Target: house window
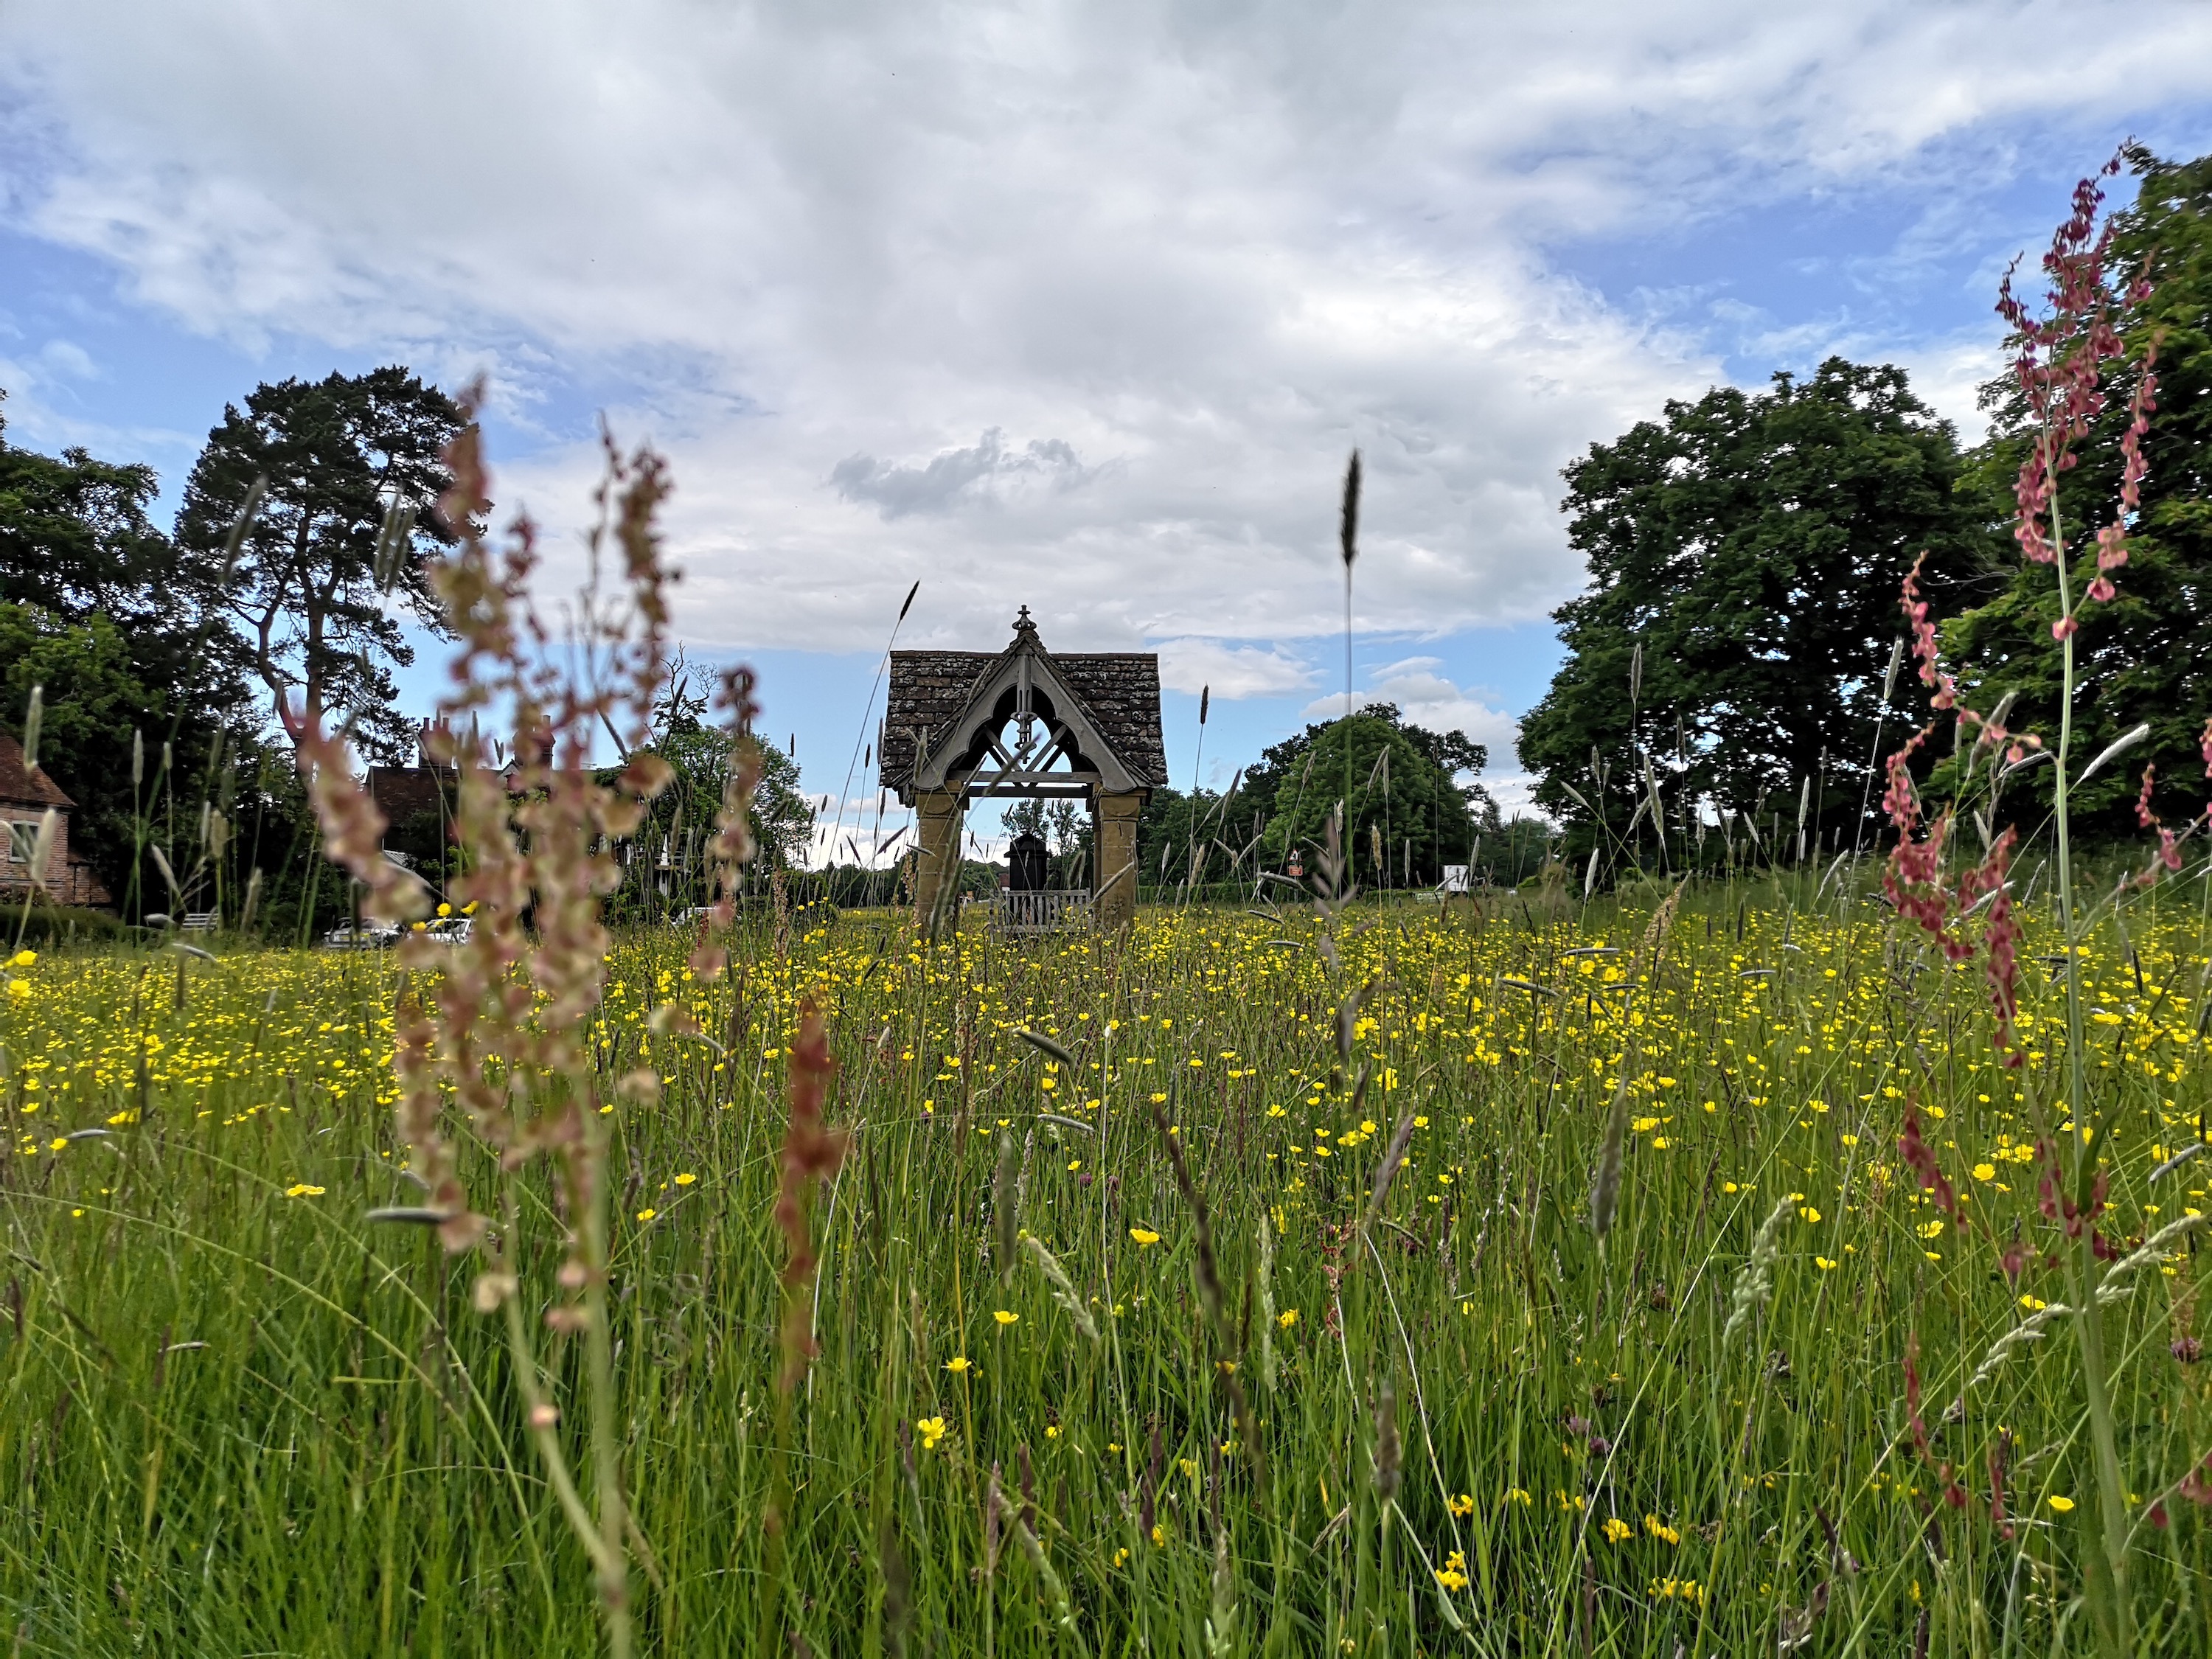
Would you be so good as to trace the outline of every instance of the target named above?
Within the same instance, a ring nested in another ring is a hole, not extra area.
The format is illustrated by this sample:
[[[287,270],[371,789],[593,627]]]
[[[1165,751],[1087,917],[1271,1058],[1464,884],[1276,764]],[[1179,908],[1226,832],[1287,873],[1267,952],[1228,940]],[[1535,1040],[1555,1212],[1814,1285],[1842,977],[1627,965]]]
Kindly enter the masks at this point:
[[[6,857],[12,862],[29,864],[33,860],[39,827],[35,822],[10,821],[6,826],[7,832]]]

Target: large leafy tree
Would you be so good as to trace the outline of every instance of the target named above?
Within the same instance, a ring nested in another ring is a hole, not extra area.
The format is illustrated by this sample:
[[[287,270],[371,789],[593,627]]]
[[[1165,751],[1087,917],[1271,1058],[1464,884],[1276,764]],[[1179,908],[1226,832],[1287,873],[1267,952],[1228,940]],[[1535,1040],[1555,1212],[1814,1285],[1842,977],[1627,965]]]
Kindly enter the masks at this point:
[[[402,367],[389,366],[362,374],[261,385],[215,428],[187,482],[176,533],[192,589],[229,617],[243,641],[244,665],[276,707],[290,700],[333,720],[349,720],[362,748],[383,758],[404,759],[410,732],[397,714],[391,669],[412,662],[404,622],[435,630],[442,626],[425,568],[428,554],[453,539],[434,508],[449,483],[441,454],[466,422],[460,405]],[[412,517],[403,555],[386,573],[376,569],[380,536],[395,508]],[[266,482],[257,511],[233,552],[231,540],[258,478]]]
[[[1293,848],[1302,849],[1308,861],[1325,841],[1328,822],[1350,781],[1348,817],[1352,866],[1363,885],[1433,884],[1444,865],[1465,863],[1477,836],[1498,826],[1496,805],[1474,776],[1487,764],[1487,749],[1456,731],[1437,732],[1407,723],[1396,704],[1370,704],[1349,718],[1314,725],[1267,749],[1244,780],[1249,806],[1230,805],[1231,821],[1258,813],[1265,827],[1260,856],[1279,869]],[[1374,848],[1380,838],[1388,872],[1374,869]]]
[[[693,872],[700,902],[708,898],[703,850],[720,811],[734,743],[726,728],[708,720],[708,701],[689,665],[679,660],[654,708],[649,750],[671,765],[675,777],[651,805],[634,839],[655,860],[665,854]],[[754,872],[804,865],[817,818],[811,801],[799,792],[800,775],[796,760],[770,744],[763,744],[757,753],[761,771],[749,810],[749,825],[758,850],[750,867]]]
[[[2076,551],[2073,590],[2078,597],[2095,574],[2095,529],[2113,519],[2120,492],[2120,440],[2129,419],[2129,399],[2151,343],[2156,340],[2157,404],[2142,445],[2148,470],[2112,603],[2081,605],[2075,645],[2078,682],[2087,690],[2075,707],[2075,769],[2125,731],[2147,721],[2152,731],[2122,766],[2106,768],[2071,796],[2075,823],[2118,836],[2136,833],[2133,804],[2142,764],[2156,765],[2158,810],[2178,822],[2202,809],[2205,787],[2197,741],[2212,702],[2212,156],[2172,164],[2137,148],[2126,153],[2142,183],[2135,204],[2114,216],[2111,270],[2120,283],[2147,276],[2150,293],[2120,307],[2124,356],[2106,365],[2104,408],[2076,448],[2081,461],[2061,481],[2065,535]],[[1990,708],[2009,692],[2016,698],[2008,725],[2057,739],[2062,664],[2050,629],[2059,615],[2052,568],[2021,560],[2009,538],[2013,486],[2031,441],[2024,398],[2010,378],[1984,387],[1993,435],[1975,454],[1972,477],[1987,518],[2006,535],[1992,567],[2002,592],[1947,627],[1943,642],[1978,708]],[[2049,801],[2049,769],[2033,768],[2014,785],[2015,803]]]
[[[0,418],[0,599],[76,619],[100,611],[119,623],[150,617],[161,588],[174,576],[173,549],[147,514],[159,482],[149,466],[102,462],[78,447],[53,457],[6,443],[4,418]],[[188,620],[172,614],[170,624]]]
[[[1848,839],[1866,789],[1886,666],[1900,631],[1900,583],[1917,557],[1927,555],[1923,582],[1939,612],[1960,606],[1966,581],[1988,568],[1989,525],[1954,489],[1962,468],[1953,431],[1912,394],[1902,369],[1829,359],[1807,380],[1780,372],[1764,392],[1718,386],[1694,402],[1669,401],[1661,421],[1642,422],[1565,468],[1570,542],[1588,561],[1589,589],[1553,613],[1568,658],[1522,727],[1521,758],[1540,778],[1536,799],[1568,820],[1581,849],[1625,831],[1657,786],[1662,818],[1679,831],[1691,802],[1753,814],[1767,799],[1793,824],[1802,788],[1813,780],[1812,823]]]
[[[71,848],[90,861],[118,901],[130,902],[141,847],[149,840],[184,860],[204,799],[259,817],[280,807],[252,786],[262,775],[228,632],[179,580],[176,549],[148,515],[159,482],[149,467],[104,462],[76,447],[54,457],[9,444],[0,422],[0,726],[20,736],[32,687],[41,687],[45,709],[40,761],[75,803]],[[143,761],[134,783],[134,749]]]

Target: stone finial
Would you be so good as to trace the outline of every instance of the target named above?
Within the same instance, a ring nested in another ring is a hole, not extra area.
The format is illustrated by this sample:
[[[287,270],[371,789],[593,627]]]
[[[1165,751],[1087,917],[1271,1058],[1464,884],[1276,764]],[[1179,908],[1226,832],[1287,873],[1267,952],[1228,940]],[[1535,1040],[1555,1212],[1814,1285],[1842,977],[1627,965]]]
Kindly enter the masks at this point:
[[[1031,619],[1029,607],[1024,604],[1019,607],[1018,615],[1013,625],[1017,635],[1025,635],[1035,636],[1037,630],[1035,623]]]

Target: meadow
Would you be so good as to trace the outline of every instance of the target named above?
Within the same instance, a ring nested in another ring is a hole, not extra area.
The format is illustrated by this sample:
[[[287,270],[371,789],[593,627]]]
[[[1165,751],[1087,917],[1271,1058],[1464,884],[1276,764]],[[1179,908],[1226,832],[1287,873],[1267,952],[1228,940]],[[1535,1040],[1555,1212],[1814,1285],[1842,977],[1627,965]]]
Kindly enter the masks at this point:
[[[2092,1454],[2059,1264],[2066,1224],[2037,1146],[2063,1134],[2064,994],[2048,894],[2024,905],[2018,1070],[1993,1045],[1981,971],[1949,963],[1863,879],[1817,872],[1570,902],[1495,895],[1486,906],[1147,909],[1127,934],[1011,940],[973,924],[932,944],[893,911],[747,921],[719,982],[695,980],[678,929],[617,934],[587,1042],[607,1101],[611,1360],[636,1643],[665,1653],[2025,1654],[2087,1649]],[[3,971],[5,1307],[0,1310],[0,1608],[14,1654],[589,1654],[604,1646],[592,1569],[534,1449],[513,1350],[471,1297],[478,1267],[405,1218],[420,1202],[392,1118],[393,958],[235,946],[45,951]],[[2111,1262],[2103,1287],[2112,1418],[2131,1504],[2128,1592],[2143,1652],[2211,1648],[2212,1401],[2195,1331],[2205,1162],[2172,1161],[2203,1138],[2208,878],[2199,870],[2095,926],[2081,966]],[[787,1072],[805,1000],[823,1011],[836,1067],[823,1110],[849,1139],[811,1207],[811,1358],[778,1418]],[[556,1299],[563,1198],[537,1165],[495,1227],[532,1318]],[[588,1488],[583,1343],[552,1335],[533,1380]],[[460,1178],[485,1188],[494,1158],[464,1139]],[[612,1083],[649,1066],[658,1100]]]

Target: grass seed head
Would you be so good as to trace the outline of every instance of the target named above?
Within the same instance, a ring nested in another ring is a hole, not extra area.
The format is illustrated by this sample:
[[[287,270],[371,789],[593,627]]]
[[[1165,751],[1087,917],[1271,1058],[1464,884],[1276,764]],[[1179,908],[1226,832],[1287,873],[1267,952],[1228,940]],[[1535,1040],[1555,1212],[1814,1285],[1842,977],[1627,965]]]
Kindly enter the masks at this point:
[[[1786,1198],[1777,1204],[1757,1231],[1747,1265],[1739,1273],[1732,1295],[1729,1316],[1723,1333],[1723,1346],[1733,1341],[1738,1332],[1763,1311],[1771,1296],[1773,1271],[1779,1259],[1779,1237],[1782,1226],[1793,1212],[1793,1202]]]

